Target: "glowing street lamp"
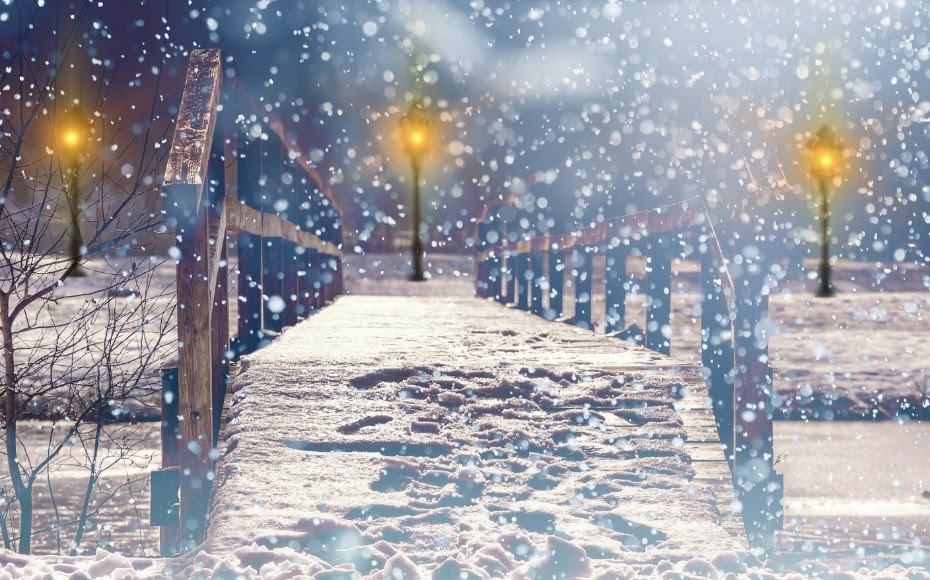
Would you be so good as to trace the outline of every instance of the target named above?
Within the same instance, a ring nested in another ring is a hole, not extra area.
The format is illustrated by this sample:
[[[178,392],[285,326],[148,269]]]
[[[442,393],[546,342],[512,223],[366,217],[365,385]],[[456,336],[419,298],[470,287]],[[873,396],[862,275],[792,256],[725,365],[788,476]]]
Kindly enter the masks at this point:
[[[831,284],[831,269],[829,249],[830,186],[835,178],[839,177],[844,165],[847,150],[837,135],[830,127],[825,125],[806,143],[805,147],[809,160],[811,174],[817,179],[820,193],[821,254],[819,263],[820,285],[816,295],[820,297],[829,297],[833,295],[834,291]]]
[[[412,214],[413,230],[412,253],[412,266],[413,270],[410,276],[411,281],[425,281],[422,263],[423,249],[421,234],[420,172],[423,159],[429,152],[433,127],[432,121],[423,110],[420,102],[415,102],[401,120],[401,128],[404,150],[410,158],[411,162],[413,182],[412,187]]]
[[[80,108],[75,106],[66,111],[57,128],[57,138],[63,161],[66,165],[67,191],[70,218],[69,235],[69,252],[72,262],[72,276],[82,276],[86,274],[79,266],[81,257],[81,250],[83,243],[79,225],[80,203],[81,196],[78,179],[80,162],[85,152],[88,130],[88,123]]]

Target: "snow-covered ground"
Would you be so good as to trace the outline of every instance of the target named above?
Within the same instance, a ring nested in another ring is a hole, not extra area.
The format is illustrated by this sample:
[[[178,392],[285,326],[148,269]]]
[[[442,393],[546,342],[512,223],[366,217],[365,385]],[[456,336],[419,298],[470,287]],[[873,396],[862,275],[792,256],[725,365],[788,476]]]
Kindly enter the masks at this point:
[[[496,345],[482,348],[509,356],[522,349],[529,354],[565,333],[584,338],[584,332],[492,306],[500,317],[523,316],[519,326],[489,337],[462,338],[450,355],[415,374],[369,376],[372,383],[360,399],[373,409],[351,404],[352,398],[340,398],[335,406],[324,395],[338,376],[308,367],[296,375],[283,367],[270,368],[273,360],[283,360],[273,346],[254,356],[242,377],[243,406],[250,400],[259,405],[254,365],[264,360],[264,366],[280,376],[280,382],[299,386],[302,379],[318,381],[321,389],[297,389],[275,415],[299,418],[296,422],[271,426],[276,433],[284,432],[291,446],[253,446],[254,455],[295,458],[286,477],[255,482],[239,498],[252,498],[239,507],[263,517],[267,508],[269,525],[251,531],[226,527],[218,515],[205,552],[175,560],[136,559],[101,552],[92,558],[65,559],[30,558],[28,568],[19,568],[19,557],[4,553],[0,565],[34,576],[57,570],[61,576],[82,570],[87,575],[170,575],[190,578],[196,571],[290,576],[321,571],[332,564],[320,559],[320,552],[333,559],[332,547],[342,554],[334,557],[377,551],[382,565],[370,567],[373,577],[410,577],[415,567],[426,570],[438,562],[436,554],[394,553],[384,537],[361,546],[371,539],[369,531],[377,530],[406,548],[404,542],[432,542],[447,549],[476,531],[481,543],[498,544],[501,550],[486,550],[484,562],[502,562],[514,570],[531,570],[529,563],[573,563],[575,571],[583,569],[584,558],[599,570],[614,566],[610,558],[594,558],[576,548],[591,549],[591,555],[600,542],[623,554],[615,568],[626,576],[636,569],[652,575],[682,570],[691,574],[723,573],[726,569],[788,572],[792,569],[807,574],[837,569],[855,570],[864,562],[926,566],[922,545],[902,526],[901,516],[923,526],[927,466],[907,459],[911,448],[915,458],[928,439],[924,423],[905,425],[910,431],[896,430],[891,423],[783,422],[776,425],[776,454],[784,455],[780,470],[786,474],[789,529],[797,520],[804,535],[792,557],[781,561],[760,562],[738,549],[715,550],[716,541],[705,542],[686,556],[667,538],[680,535],[656,508],[659,518],[637,505],[642,489],[634,482],[670,478],[661,484],[687,489],[673,471],[662,475],[654,469],[637,467],[634,478],[607,482],[613,488],[599,487],[605,471],[618,472],[613,462],[604,466],[597,457],[580,459],[589,470],[584,476],[569,470],[558,475],[539,463],[551,462],[552,457],[518,458],[529,465],[506,465],[489,470],[493,478],[480,490],[482,499],[490,490],[524,489],[531,497],[489,505],[488,514],[500,513],[502,518],[480,518],[480,528],[468,530],[472,517],[431,520],[435,508],[448,513],[468,506],[476,480],[471,466],[438,461],[423,447],[414,446],[420,457],[390,457],[391,444],[404,435],[407,440],[431,441],[439,428],[495,443],[549,436],[552,444],[585,450],[585,437],[598,431],[590,415],[572,432],[553,431],[544,423],[531,422],[525,433],[502,428],[527,409],[526,405],[480,405],[478,416],[487,428],[469,431],[466,424],[441,421],[457,400],[444,403],[438,398],[447,389],[457,390],[456,383],[481,388],[481,373],[492,366],[489,362],[472,368],[468,376],[434,375],[431,370],[455,367],[454,361],[490,337]],[[863,349],[845,344],[845,336],[867,336],[875,340],[883,330],[897,347],[884,353],[890,365],[875,364],[881,384],[899,385],[902,373],[919,374],[922,362],[921,310],[927,304],[918,284],[883,280],[882,292],[874,288],[849,288],[831,304],[842,308],[823,308],[827,302],[808,300],[795,281],[790,295],[778,292],[773,298],[773,314],[784,308],[777,320],[784,330],[772,341],[772,355],[809,377],[824,373],[818,364],[861,368]],[[430,317],[437,322],[450,315],[442,301],[465,299],[473,293],[473,267],[469,257],[429,256],[428,266],[435,278],[424,285],[400,280],[405,271],[404,256],[351,256],[346,276],[350,295],[433,296]],[[318,347],[348,351],[349,343],[380,343],[382,369],[405,369],[402,357],[413,351],[419,356],[435,351],[435,339],[401,322],[391,326],[390,338],[397,350],[389,348],[388,340],[347,329],[327,340],[305,336]],[[314,440],[307,433],[338,444],[355,438],[385,443],[385,449],[373,453],[349,452],[349,456],[374,455],[372,460],[343,461],[338,470],[318,458],[329,453],[305,444]],[[694,339],[696,327],[690,319],[699,315],[685,293],[675,302],[675,357],[694,361],[696,354],[686,342]],[[377,504],[369,500],[348,518],[352,496],[375,493],[365,482],[348,476],[359,471],[384,484]],[[828,534],[849,546],[844,560],[833,557],[819,564],[820,551],[841,551],[843,546],[817,539],[816,534]],[[608,521],[575,516],[597,505],[626,519]],[[908,570],[903,565],[885,569],[884,576],[927,575],[923,567]],[[507,545],[500,541],[506,534],[494,536],[487,529],[511,532],[507,539],[523,537],[533,546],[526,553],[517,540]],[[523,374],[518,369],[512,383],[516,390],[545,378]],[[578,487],[563,499],[533,500],[532,494],[549,495],[562,488]],[[285,484],[297,483],[299,490],[283,499],[288,508],[275,506]],[[227,462],[218,480],[230,479],[243,467],[235,461]],[[372,361],[346,360],[340,373],[356,372]],[[536,489],[530,476],[556,479],[557,486],[546,490],[546,484]],[[641,297],[633,296],[628,306],[629,322],[635,322]],[[630,549],[623,537],[647,538],[644,550]],[[821,342],[828,353],[849,353],[853,358],[818,358]],[[238,446],[248,441],[246,432],[232,437],[233,460]],[[586,543],[571,535],[595,530],[598,538]],[[836,331],[837,320],[852,321],[852,333]],[[537,341],[522,340],[518,334],[528,332],[531,339],[536,325],[542,325]],[[685,290],[693,288],[686,271],[676,278]],[[868,375],[849,374],[860,385],[874,384]],[[301,347],[290,347],[290,354],[296,361],[307,355]],[[409,413],[399,414],[387,405],[400,400]],[[254,543],[226,542],[249,532]],[[886,521],[867,519],[888,507]],[[665,540],[652,542],[652,529],[663,532]],[[340,421],[344,415],[359,414],[358,422]],[[651,442],[661,447],[670,441],[663,436]],[[273,519],[296,522],[291,526],[274,524]],[[532,555],[521,561],[514,551]],[[862,560],[856,558],[858,548],[866,553]],[[338,577],[336,569],[321,577]],[[328,315],[326,310],[316,318],[319,323]],[[791,343],[810,341],[792,350]],[[284,336],[293,335],[304,327],[292,329]],[[569,520],[567,533],[559,522]],[[438,533],[452,526],[450,536]],[[863,568],[861,575],[877,573]],[[494,433],[505,435],[497,442]],[[529,331],[522,324],[524,321],[532,327]]]

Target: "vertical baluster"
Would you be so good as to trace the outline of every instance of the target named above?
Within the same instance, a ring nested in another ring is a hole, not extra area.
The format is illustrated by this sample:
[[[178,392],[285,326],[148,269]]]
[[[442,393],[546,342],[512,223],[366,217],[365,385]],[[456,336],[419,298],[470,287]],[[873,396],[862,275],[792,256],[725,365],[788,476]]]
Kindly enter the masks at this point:
[[[283,282],[284,255],[283,240],[279,237],[268,237],[263,240],[262,249],[262,282],[264,298],[264,310],[263,317],[264,327],[270,331],[279,332],[283,329],[282,303],[284,299]],[[274,208],[281,197],[281,145],[276,136],[272,135],[264,144],[263,151],[262,173],[265,181],[263,211],[270,213],[280,213]]]
[[[575,272],[575,311],[574,324],[582,328],[593,329],[591,314],[591,309],[593,294],[593,265],[594,249],[586,246],[575,246],[573,253],[573,265]]]
[[[563,316],[564,277],[565,259],[565,252],[561,248],[550,246],[548,252],[549,256],[548,263],[549,293],[548,307],[545,316],[548,320],[555,320]]]
[[[649,237],[648,242],[651,246],[647,249],[646,282],[646,330],[645,346],[650,349],[666,355],[670,353],[671,328],[670,324],[671,306],[671,264],[670,241],[667,235],[654,235]]]
[[[296,243],[284,239],[282,247],[283,272],[282,287],[282,293],[285,303],[284,311],[281,313],[283,326],[287,327],[292,326],[297,323],[298,289],[298,247]]]
[[[216,269],[217,273],[213,281],[213,300],[211,318],[211,341],[213,420],[213,441],[218,439],[228,377],[229,319],[227,252],[227,237],[223,219],[224,205],[226,193],[225,166],[225,145],[222,123],[217,123],[209,165],[210,201],[207,218],[210,223],[210,238],[209,250],[212,256],[218,257],[218,262],[214,263],[215,258],[210,260],[210,267]],[[216,253],[218,247],[220,252]]]
[[[531,285],[532,290],[531,297],[531,310],[533,314],[540,316],[544,316],[543,300],[542,302],[544,287],[548,287],[544,266],[545,255],[543,251],[535,249],[530,253],[530,269],[532,274]]]
[[[627,281],[626,267],[627,247],[621,243],[616,246],[607,248],[605,256],[605,332],[610,333],[622,331],[626,328],[625,315],[625,302],[626,296],[625,285]]]
[[[515,248],[512,247],[507,250],[506,259],[506,272],[505,285],[506,289],[504,303],[507,304],[516,303],[517,297],[517,257]]]
[[[516,264],[516,275],[517,307],[522,310],[528,310],[529,306],[529,293],[532,275],[530,268],[530,260],[529,253],[522,252],[517,255]]]
[[[237,254],[238,290],[237,311],[238,315],[237,342],[240,355],[252,352],[258,348],[263,338],[262,257],[262,237],[254,234],[240,233],[237,237]],[[260,186],[261,164],[261,141],[248,139],[247,135],[240,135],[237,141],[237,185],[239,202],[249,207],[260,210],[262,206]],[[255,224],[256,229],[261,224]]]

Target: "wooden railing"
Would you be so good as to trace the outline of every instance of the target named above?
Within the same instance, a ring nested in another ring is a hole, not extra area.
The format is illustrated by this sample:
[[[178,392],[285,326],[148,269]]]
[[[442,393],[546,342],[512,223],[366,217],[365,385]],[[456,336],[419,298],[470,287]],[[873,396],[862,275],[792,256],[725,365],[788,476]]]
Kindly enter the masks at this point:
[[[669,355],[671,348],[672,261],[676,253],[701,256],[701,346],[702,364],[717,421],[718,432],[728,460],[738,498],[742,504],[744,524],[749,539],[754,545],[771,546],[775,530],[782,526],[783,477],[775,473],[772,434],[772,376],[767,361],[767,336],[768,298],[764,264],[755,249],[739,256],[739,266],[731,273],[703,200],[697,197],[679,203],[613,219],[564,235],[545,235],[508,242],[505,224],[495,224],[493,214],[479,222],[476,285],[476,293],[553,320],[562,320],[565,273],[574,276],[575,315],[566,321],[592,330],[594,255],[605,255],[605,326],[608,334],[626,329],[627,257],[636,249],[646,257],[646,321],[644,347]]]
[[[178,367],[163,372],[162,468],[152,476],[152,524],[161,526],[161,552],[167,556],[190,548],[202,541],[215,465],[219,455],[216,447],[230,361],[257,349],[280,331],[317,310],[342,292],[340,214],[318,174],[285,138],[282,125],[252,104],[233,77],[228,80],[219,49],[192,51],[164,179],[163,210],[169,227],[173,227],[177,238],[171,253],[177,260]],[[231,337],[229,324],[228,277],[230,251],[235,251],[237,336]]]

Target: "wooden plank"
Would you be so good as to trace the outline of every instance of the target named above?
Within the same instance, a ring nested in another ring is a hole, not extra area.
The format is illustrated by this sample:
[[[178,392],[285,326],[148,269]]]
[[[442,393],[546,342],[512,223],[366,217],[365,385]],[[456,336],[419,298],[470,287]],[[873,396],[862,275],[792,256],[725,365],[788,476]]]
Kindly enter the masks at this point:
[[[316,250],[323,254],[342,258],[342,251],[334,244],[322,240],[312,233],[298,229],[296,225],[278,216],[264,213],[240,203],[227,203],[226,208],[228,229],[233,232],[247,233],[269,237],[278,237],[304,247]]]
[[[217,117],[222,71],[219,49],[196,49],[191,52],[189,65],[165,171],[164,185],[182,184],[203,185],[207,177],[208,163]],[[191,190],[193,196],[187,199],[173,199],[169,197],[166,209],[171,217],[194,219],[198,215],[203,193],[202,186]]]

